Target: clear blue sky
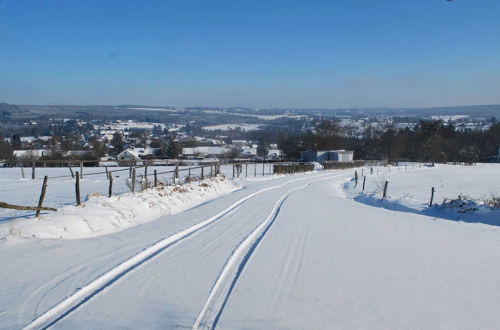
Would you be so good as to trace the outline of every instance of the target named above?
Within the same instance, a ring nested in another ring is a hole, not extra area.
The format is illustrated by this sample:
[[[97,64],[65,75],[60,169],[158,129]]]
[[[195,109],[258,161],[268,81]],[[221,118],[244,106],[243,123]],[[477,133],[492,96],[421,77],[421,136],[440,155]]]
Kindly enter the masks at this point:
[[[333,107],[426,106],[500,103],[500,0],[389,0],[267,1],[111,0],[0,0],[0,102],[24,104],[107,104],[192,105],[271,107]]]

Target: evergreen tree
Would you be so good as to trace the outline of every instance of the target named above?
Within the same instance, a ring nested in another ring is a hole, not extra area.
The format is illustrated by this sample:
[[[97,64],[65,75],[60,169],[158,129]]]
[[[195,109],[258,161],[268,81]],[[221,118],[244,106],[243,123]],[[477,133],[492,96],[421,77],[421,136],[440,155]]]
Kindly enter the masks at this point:
[[[175,141],[171,139],[168,142],[166,153],[166,156],[170,159],[177,159],[181,151],[180,148],[179,144]]]
[[[113,146],[113,152],[114,154],[118,154],[123,151],[125,144],[124,144],[122,136],[120,132],[116,131],[115,132],[111,141],[111,145]]]

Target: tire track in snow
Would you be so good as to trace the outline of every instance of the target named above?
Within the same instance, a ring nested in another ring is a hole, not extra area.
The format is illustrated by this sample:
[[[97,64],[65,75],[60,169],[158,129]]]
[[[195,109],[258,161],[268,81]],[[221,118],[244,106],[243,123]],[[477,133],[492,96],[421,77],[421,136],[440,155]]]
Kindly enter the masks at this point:
[[[59,303],[44,313],[37,317],[22,329],[46,329],[55,324],[118,280],[147,261],[152,259],[172,245],[188,237],[210,225],[241,206],[245,202],[254,197],[265,192],[285,186],[295,182],[311,179],[311,177],[305,177],[288,181],[282,184],[277,185],[262,189],[239,200],[217,214],[199,223],[170,236],[162,239],[111,269],[98,277],[89,283],[83,286],[77,291],[64,299]],[[313,177],[316,178],[322,178],[332,174],[324,174]]]
[[[222,269],[205,303],[192,328],[195,329],[215,329],[225,306],[236,284],[238,279],[256,248],[276,220],[285,201],[295,191],[304,188],[319,180],[314,180],[303,185],[290,190],[279,198],[268,217],[262,222],[243,240],[240,243],[233,252]],[[328,179],[339,177],[346,174],[342,174],[329,177]]]

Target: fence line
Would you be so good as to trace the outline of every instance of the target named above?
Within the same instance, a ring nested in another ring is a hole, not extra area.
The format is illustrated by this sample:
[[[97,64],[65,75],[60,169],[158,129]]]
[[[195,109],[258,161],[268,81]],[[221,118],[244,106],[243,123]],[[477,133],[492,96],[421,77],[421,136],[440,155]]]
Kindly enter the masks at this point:
[[[105,175],[108,182],[107,193],[102,195],[113,196],[114,172],[120,172],[129,171],[128,177],[125,177],[125,185],[133,192],[140,191],[146,188],[152,187],[153,183],[155,188],[160,184],[177,184],[185,182],[191,182],[193,179],[218,176],[221,172],[221,166],[232,166],[232,178],[238,178],[243,175],[246,177],[250,176],[248,165],[254,165],[254,177],[276,174],[305,172],[314,170],[314,165],[310,163],[292,162],[239,162],[224,164],[214,162],[200,165],[180,168],[179,163],[175,164],[175,168],[160,172],[156,169],[153,171],[148,172],[148,164],[133,166],[126,168],[111,170],[107,168],[103,171],[89,173],[82,175],[81,171],[83,167],[80,167],[80,171],[76,171],[70,175],[48,176],[44,176],[44,182],[42,186],[42,192],[38,206],[20,206],[16,209],[35,210],[38,217],[41,211],[55,211],[55,208],[47,208],[42,205],[45,197],[45,193],[48,183],[55,179],[66,178],[72,178],[68,181],[55,181],[55,183],[74,183],[74,197],[73,202],[69,205],[81,205],[81,199],[80,195],[81,191],[82,178],[95,175]],[[187,173],[187,176],[184,176],[183,181],[179,181],[180,173]],[[13,206],[11,204],[0,202],[0,209],[2,206]],[[145,168],[142,174],[137,173],[137,169]],[[159,175],[164,176],[163,180],[159,180]],[[358,166],[359,162],[350,166]],[[164,178],[170,174],[172,178]],[[243,172],[243,166],[245,169],[245,175]],[[154,177],[152,181],[147,179]],[[139,185],[137,191],[136,188],[137,183]],[[262,171],[259,169],[262,164]],[[30,186],[35,186],[35,184],[30,184]],[[124,193],[121,189],[119,193]],[[266,173],[266,164],[268,164],[267,169]],[[349,165],[345,165],[345,169]]]

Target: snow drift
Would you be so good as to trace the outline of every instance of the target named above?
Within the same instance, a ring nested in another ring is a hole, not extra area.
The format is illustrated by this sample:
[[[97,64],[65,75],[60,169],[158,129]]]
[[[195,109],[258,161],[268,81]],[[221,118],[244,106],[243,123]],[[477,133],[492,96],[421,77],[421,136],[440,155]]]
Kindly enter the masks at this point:
[[[0,236],[4,237],[39,238],[50,238],[75,239],[105,235],[154,220],[164,216],[178,213],[202,203],[239,189],[237,185],[223,177],[218,177],[181,185],[163,186],[147,189],[137,193],[130,193],[109,197],[98,194],[91,194],[81,206],[66,206],[51,214],[45,214],[39,219],[21,219],[0,225]]]

